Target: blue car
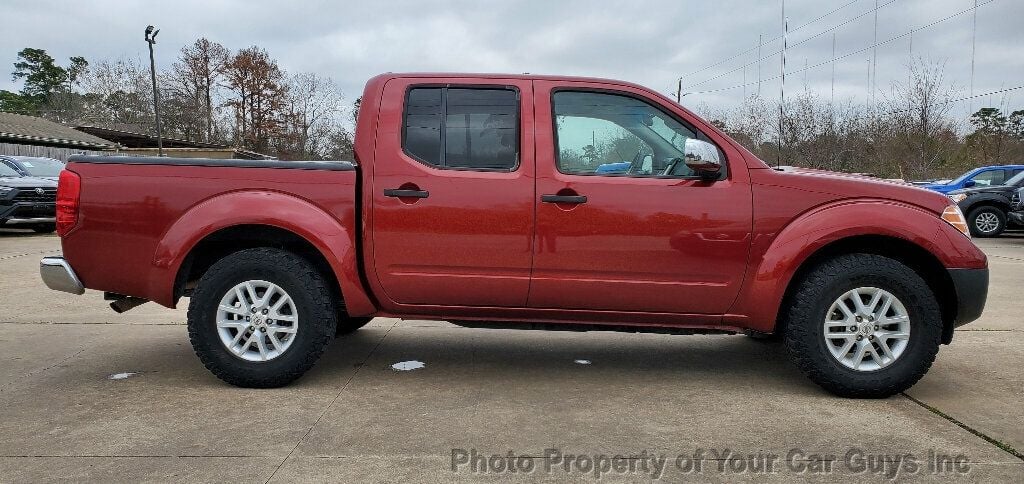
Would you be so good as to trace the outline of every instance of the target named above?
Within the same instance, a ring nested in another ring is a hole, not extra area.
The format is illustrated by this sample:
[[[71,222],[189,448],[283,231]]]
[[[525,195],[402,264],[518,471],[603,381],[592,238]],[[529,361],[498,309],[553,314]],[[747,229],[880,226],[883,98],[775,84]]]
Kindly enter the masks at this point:
[[[993,186],[1002,185],[1008,180],[1019,173],[1024,172],[1024,165],[1004,165],[1000,166],[990,166],[975,168],[952,180],[943,182],[919,182],[914,184],[920,187],[936,191],[945,194],[956,190],[978,186]]]

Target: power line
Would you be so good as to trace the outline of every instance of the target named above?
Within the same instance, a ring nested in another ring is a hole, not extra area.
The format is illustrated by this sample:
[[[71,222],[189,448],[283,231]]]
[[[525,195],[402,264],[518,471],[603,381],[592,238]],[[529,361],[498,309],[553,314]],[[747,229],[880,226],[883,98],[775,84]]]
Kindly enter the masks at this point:
[[[810,66],[805,69],[814,69],[838,60],[841,60],[854,55],[868,51],[877,46],[884,45],[917,32],[934,26],[994,2],[996,0],[988,0],[983,3],[979,3],[976,7],[972,7],[940,19],[928,24],[911,30],[903,34],[897,35],[886,40],[877,43]],[[744,87],[740,85],[693,92],[689,94],[704,94],[725,91]],[[780,78],[779,76],[763,79],[764,82]],[[799,70],[792,72],[800,72]]]
[[[819,37],[830,32],[832,32],[877,10],[896,2],[897,0],[890,0],[876,8],[858,15],[832,27],[793,44],[788,47],[795,47]],[[744,67],[751,65],[753,63],[749,63],[732,70],[690,85],[689,87],[695,87],[723,77],[736,72]],[[757,60],[757,61],[770,58],[780,53],[780,51],[776,51]]]
[[[715,63],[706,66],[682,76],[684,78],[688,77],[718,66],[747,54],[755,50],[759,52],[760,46],[759,44],[758,48],[752,48]],[[861,0],[854,0],[837,8],[802,25],[792,30],[794,32],[825,18],[843,9],[860,1]],[[783,38],[780,35],[766,41],[767,44]]]
[[[1024,89],[1024,85],[1008,88],[1007,88],[985,93],[975,95],[967,96],[961,98],[920,106],[915,108],[911,108],[884,113],[883,116],[887,116],[891,115],[900,114],[924,108],[946,105],[982,97],[995,95],[1017,90]]]

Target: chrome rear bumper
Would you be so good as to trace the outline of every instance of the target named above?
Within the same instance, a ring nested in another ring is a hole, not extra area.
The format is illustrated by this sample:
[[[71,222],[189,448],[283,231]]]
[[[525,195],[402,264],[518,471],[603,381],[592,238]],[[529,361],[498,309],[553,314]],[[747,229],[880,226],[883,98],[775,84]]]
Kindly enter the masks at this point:
[[[44,257],[40,262],[40,274],[43,281],[49,289],[81,295],[85,292],[85,288],[71,267],[63,257]]]

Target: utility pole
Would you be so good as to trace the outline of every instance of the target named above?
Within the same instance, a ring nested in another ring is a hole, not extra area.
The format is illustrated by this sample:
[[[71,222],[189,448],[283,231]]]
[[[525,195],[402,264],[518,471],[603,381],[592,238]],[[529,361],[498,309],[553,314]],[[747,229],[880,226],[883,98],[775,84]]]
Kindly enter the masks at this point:
[[[832,58],[831,89],[831,93],[830,104],[834,106],[834,93],[835,73],[836,51],[836,35],[833,31],[832,40]]]
[[[679,104],[681,104],[682,91],[682,78],[681,76],[678,80],[677,90],[676,95],[678,105]]]
[[[870,85],[871,93],[871,104],[872,116],[873,118],[876,112],[875,98],[877,82],[877,72],[876,68],[877,62],[877,31],[878,9],[878,0],[875,0],[873,36],[873,41],[871,71],[871,81]]]
[[[777,167],[781,165],[781,159],[784,129],[785,80],[786,52],[788,45],[788,20],[785,14],[785,0],[782,0],[783,41],[783,48],[780,53],[780,68],[781,72],[779,114],[779,127],[777,153]]]
[[[970,112],[973,111],[974,80],[975,62],[975,48],[977,11],[978,1],[974,0],[973,20],[972,29],[972,51],[971,62],[970,85],[970,90],[969,95],[971,99],[969,103],[969,114],[974,114]]]
[[[153,90],[153,97],[158,146],[158,156],[164,156],[162,146],[162,129],[160,113],[159,99],[159,95],[156,78],[154,52],[154,46],[159,30],[150,25],[145,28],[145,39],[149,46],[149,51],[151,67],[151,75]]]
[[[759,39],[757,53],[758,64],[757,71],[757,75],[758,81],[757,86],[757,95],[760,99],[761,91],[761,54],[762,40],[763,34],[759,34]]]

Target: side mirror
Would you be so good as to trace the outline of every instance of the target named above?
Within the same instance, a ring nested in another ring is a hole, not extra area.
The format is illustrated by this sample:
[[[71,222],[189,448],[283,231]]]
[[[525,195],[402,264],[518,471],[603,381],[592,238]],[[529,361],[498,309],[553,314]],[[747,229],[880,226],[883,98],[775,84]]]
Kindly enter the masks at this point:
[[[715,145],[711,143],[691,138],[685,141],[684,159],[686,166],[695,173],[703,178],[716,178],[721,170],[721,161],[719,151]]]
[[[968,180],[964,182],[963,187],[966,188],[974,187],[976,184],[977,183],[973,180]]]

